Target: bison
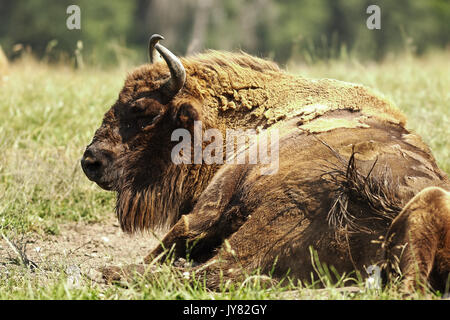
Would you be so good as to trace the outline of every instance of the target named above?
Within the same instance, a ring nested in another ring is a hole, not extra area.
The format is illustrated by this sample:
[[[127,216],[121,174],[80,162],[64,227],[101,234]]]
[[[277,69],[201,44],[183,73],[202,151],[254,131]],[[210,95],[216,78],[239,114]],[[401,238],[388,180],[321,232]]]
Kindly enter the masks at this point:
[[[311,254],[324,264],[334,267],[338,274],[356,272],[367,277],[369,269],[378,266],[386,279],[401,274],[405,291],[428,286],[442,291],[449,286],[450,257],[450,180],[438,167],[429,148],[418,135],[405,128],[406,117],[387,100],[363,86],[329,79],[311,80],[282,71],[276,64],[246,54],[214,51],[179,59],[158,42],[162,37],[154,34],[149,41],[149,53],[152,63],[140,67],[128,76],[116,102],[105,115],[102,123],[84,153],[81,164],[86,176],[103,188],[117,193],[116,213],[123,231],[129,232],[166,226],[171,227],[161,242],[144,260],[146,264],[158,257],[164,259],[168,249],[173,248],[174,258],[188,256],[200,266],[192,267],[205,273],[207,287],[218,288],[222,281],[243,279],[254,270],[272,274],[275,280],[287,276],[301,280],[311,280],[317,276]],[[203,129],[216,128],[225,135],[227,129],[279,130],[279,168],[273,175],[261,175],[262,164],[193,164],[172,162],[171,151],[177,143],[170,136],[179,127],[193,133],[195,121],[202,121]],[[104,268],[106,278],[112,280],[120,278],[119,268]]]

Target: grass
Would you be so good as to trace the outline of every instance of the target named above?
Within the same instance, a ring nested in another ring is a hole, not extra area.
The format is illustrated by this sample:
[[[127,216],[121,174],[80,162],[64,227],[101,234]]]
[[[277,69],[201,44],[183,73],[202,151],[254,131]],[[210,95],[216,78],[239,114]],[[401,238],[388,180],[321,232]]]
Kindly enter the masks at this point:
[[[10,65],[8,72],[0,74],[0,232],[6,235],[19,234],[35,234],[56,235],[60,233],[60,225],[71,221],[98,222],[113,214],[114,194],[101,190],[85,178],[80,168],[79,161],[86,145],[101,122],[104,113],[115,100],[127,73],[122,67],[109,71],[93,69],[75,70],[63,65],[49,66],[27,58]],[[63,260],[60,265],[31,271],[24,267],[0,264],[0,299],[281,299],[285,298],[346,299],[396,299],[401,298],[394,285],[381,291],[366,290],[363,283],[359,283],[360,293],[343,293],[330,285],[323,291],[309,291],[309,287],[291,283],[283,287],[263,288],[262,282],[256,281],[216,293],[207,292],[202,283],[190,285],[180,280],[175,271],[164,265],[158,277],[148,281],[138,278],[125,288],[120,286],[103,286],[81,276],[74,285]],[[418,133],[431,148],[441,168],[449,174],[450,170],[449,142],[450,126],[450,74],[448,67],[450,52],[438,52],[419,58],[408,55],[390,59],[378,64],[364,64],[350,59],[325,62],[312,65],[288,64],[288,71],[316,78],[331,78],[364,84],[377,90],[393,101],[408,116],[408,127]],[[424,296],[417,294],[409,298],[420,298]]]
[[[7,75],[3,76],[0,93],[0,111],[2,115],[0,122],[0,146],[2,153],[0,164],[0,212],[3,228],[20,228],[26,231],[46,231],[57,232],[57,226],[60,222],[70,220],[78,221],[83,220],[94,221],[99,219],[113,208],[113,194],[100,191],[83,177],[79,164],[80,159],[85,146],[90,140],[95,129],[101,122],[103,114],[116,98],[126,74],[117,72],[87,71],[76,72],[63,66],[51,68],[31,60],[26,60],[11,67]]]

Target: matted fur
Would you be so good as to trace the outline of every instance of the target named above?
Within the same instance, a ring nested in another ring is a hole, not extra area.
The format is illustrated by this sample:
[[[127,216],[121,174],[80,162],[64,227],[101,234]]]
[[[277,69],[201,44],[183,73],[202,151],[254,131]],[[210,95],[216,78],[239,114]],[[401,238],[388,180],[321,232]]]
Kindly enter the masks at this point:
[[[330,179],[336,185],[334,201],[332,206],[328,212],[327,221],[332,228],[338,231],[371,233],[374,231],[364,226],[368,221],[373,220],[383,221],[388,226],[392,221],[401,211],[404,204],[400,200],[396,195],[398,192],[398,183],[393,179],[391,169],[385,165],[380,169],[376,168],[377,160],[374,161],[368,173],[364,176],[356,164],[355,154],[356,154],[353,147],[350,157],[347,161],[335,150],[323,141],[318,139],[323,144],[332,151],[333,155],[339,160],[338,164],[331,163],[322,171],[326,171],[321,176],[325,179]],[[348,209],[350,201],[357,201],[367,204],[371,210],[369,216],[367,214],[355,216],[350,213]],[[375,170],[379,173],[373,174]]]
[[[300,115],[303,121],[307,122],[331,110],[350,109],[357,111],[361,111],[368,116],[404,125],[406,121],[405,116],[386,98],[370,89],[360,85],[329,79],[322,79],[314,80],[292,75],[283,71],[273,62],[257,58],[244,53],[235,53],[215,51],[210,50],[205,53],[180,59],[186,70],[186,83],[180,93],[176,96],[174,100],[196,99],[202,103],[202,108],[205,120],[219,121],[218,125],[224,125],[228,127],[255,127],[255,124],[265,126]],[[120,102],[126,102],[134,98],[139,93],[158,89],[160,85],[169,74],[167,67],[163,61],[153,65],[145,65],[137,69],[129,75],[120,98]]]

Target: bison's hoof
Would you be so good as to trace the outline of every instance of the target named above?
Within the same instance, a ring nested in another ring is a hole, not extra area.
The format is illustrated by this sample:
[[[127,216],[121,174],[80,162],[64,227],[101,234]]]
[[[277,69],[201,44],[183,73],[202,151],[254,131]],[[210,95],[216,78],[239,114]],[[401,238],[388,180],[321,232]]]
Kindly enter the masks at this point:
[[[103,267],[98,270],[102,273],[102,277],[105,282],[109,284],[114,283],[120,282],[124,276],[124,271],[122,268],[115,266],[111,266],[107,267]]]
[[[129,281],[138,279],[143,277],[146,273],[151,270],[148,270],[149,266],[140,264],[132,264],[134,265],[129,265],[121,267],[115,266],[104,267],[100,269],[101,273],[102,273],[102,277],[105,282],[110,284],[114,283],[119,284],[123,284]]]

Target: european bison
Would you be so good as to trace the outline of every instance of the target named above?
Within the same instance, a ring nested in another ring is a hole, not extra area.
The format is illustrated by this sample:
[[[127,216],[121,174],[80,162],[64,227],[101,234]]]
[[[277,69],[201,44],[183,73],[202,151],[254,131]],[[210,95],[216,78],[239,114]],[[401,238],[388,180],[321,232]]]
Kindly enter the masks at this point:
[[[275,280],[286,276],[309,281],[316,276],[310,253],[316,252],[320,263],[334,266],[338,273],[357,271],[366,276],[369,267],[379,266],[387,278],[401,272],[407,291],[426,283],[439,290],[448,289],[450,265],[450,183],[448,177],[438,168],[430,150],[420,137],[405,128],[405,118],[391,103],[362,86],[328,79],[312,80],[289,74],[281,70],[273,63],[241,53],[209,52],[180,60],[158,42],[163,37],[155,35],[150,39],[149,54],[154,63],[142,66],[129,75],[117,101],[106,114],[90,145],[86,149],[81,164],[86,175],[104,189],[117,191],[116,212],[122,228],[128,232],[167,225],[172,227],[159,246],[145,259],[147,263],[175,244],[174,257],[185,257],[187,252],[206,275],[206,284],[216,289],[221,281],[242,279],[255,269],[272,273]],[[174,164],[170,153],[177,143],[170,138],[175,129],[182,128],[193,134],[196,121],[202,121],[203,129],[217,128],[224,136],[228,128],[279,130],[279,169],[271,175],[261,175],[262,164]],[[115,268],[106,269],[105,277],[116,279]],[[156,61],[159,53],[165,61]]]

